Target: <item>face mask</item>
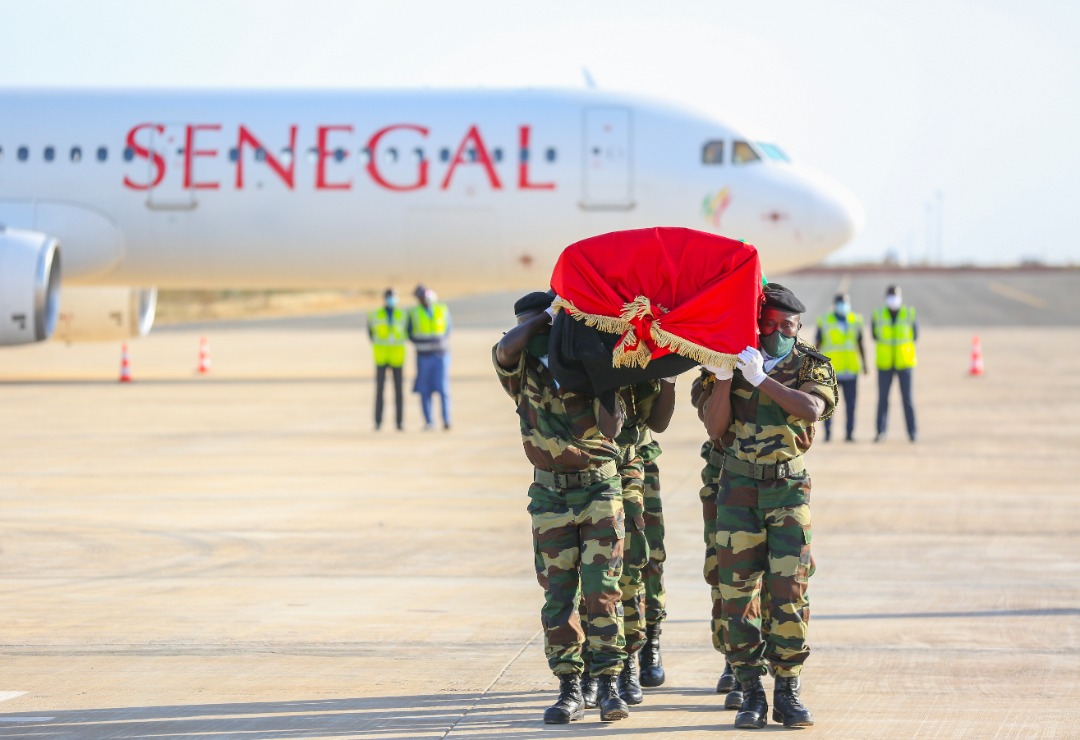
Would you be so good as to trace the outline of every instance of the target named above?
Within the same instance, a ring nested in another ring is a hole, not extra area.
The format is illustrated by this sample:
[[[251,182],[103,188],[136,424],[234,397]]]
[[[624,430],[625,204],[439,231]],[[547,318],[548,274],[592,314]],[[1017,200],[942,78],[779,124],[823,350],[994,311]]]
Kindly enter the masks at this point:
[[[385,299],[385,303],[386,307],[392,309],[396,307],[397,303],[396,298],[391,296]]]
[[[772,334],[761,336],[760,340],[763,350],[772,358],[777,359],[786,356],[794,346],[795,342],[795,337],[788,337],[784,335],[779,331],[774,331]]]
[[[849,303],[845,302],[835,302],[835,310],[836,314],[841,316],[845,316],[850,313],[851,307]]]
[[[532,337],[527,344],[526,349],[531,355],[543,361],[547,356],[549,352],[549,340],[550,338],[548,334],[539,334]]]
[[[893,294],[886,296],[885,302],[887,307],[892,310],[897,310],[901,307],[902,303],[902,298],[898,295]]]

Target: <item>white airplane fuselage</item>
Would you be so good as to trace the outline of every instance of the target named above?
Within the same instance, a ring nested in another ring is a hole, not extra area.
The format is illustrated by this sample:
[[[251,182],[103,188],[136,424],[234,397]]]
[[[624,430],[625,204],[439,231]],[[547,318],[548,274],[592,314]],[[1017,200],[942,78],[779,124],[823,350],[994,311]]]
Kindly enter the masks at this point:
[[[574,241],[607,231],[661,225],[687,226],[738,238],[758,246],[766,273],[815,263],[852,237],[859,216],[850,196],[835,184],[776,158],[733,164],[734,143],[755,141],[718,121],[666,104],[589,91],[192,92],[0,91],[0,224],[57,241],[63,286],[207,288],[406,287],[421,281],[439,289],[542,288],[561,249]],[[16,293],[24,276],[3,269],[3,236],[0,232],[0,289]],[[703,147],[721,141],[720,162],[703,162]]]

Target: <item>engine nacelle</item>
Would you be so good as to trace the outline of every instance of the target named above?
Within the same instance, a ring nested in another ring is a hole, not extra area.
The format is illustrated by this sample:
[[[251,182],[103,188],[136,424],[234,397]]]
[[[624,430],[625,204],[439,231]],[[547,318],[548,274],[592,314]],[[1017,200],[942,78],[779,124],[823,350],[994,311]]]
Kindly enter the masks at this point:
[[[15,345],[43,341],[52,335],[59,315],[60,253],[58,240],[43,233],[10,228],[0,225],[0,345]]]
[[[65,342],[107,341],[122,340],[147,335],[152,327],[155,315],[157,291],[153,288],[97,287],[63,286],[63,306],[53,338]]]

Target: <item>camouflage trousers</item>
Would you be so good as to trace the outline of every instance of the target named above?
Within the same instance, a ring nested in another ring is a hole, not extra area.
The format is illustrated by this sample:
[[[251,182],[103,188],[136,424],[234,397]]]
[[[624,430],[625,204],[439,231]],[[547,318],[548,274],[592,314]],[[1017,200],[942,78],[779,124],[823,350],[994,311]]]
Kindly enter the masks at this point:
[[[644,490],[644,470],[642,458],[632,450],[620,463],[619,472],[622,480],[623,502],[626,520],[626,531],[624,545],[624,565],[620,585],[624,618],[624,631],[627,653],[632,654],[641,649],[646,641],[646,617],[644,571],[649,559],[649,543],[646,532]]]
[[[583,645],[591,657],[590,671],[593,676],[618,674],[626,657],[620,584],[623,562],[624,517],[620,477],[612,477],[585,488],[556,490],[534,483],[529,490],[535,565],[538,582],[545,591],[541,619],[545,636],[545,655],[554,674],[581,674],[584,668]],[[584,605],[585,626],[578,614],[579,601]]]
[[[797,677],[810,651],[807,641],[808,622],[810,617],[807,584],[811,569],[810,546],[812,535],[809,504],[802,504],[769,508],[756,508],[718,503],[715,535],[722,638],[725,653],[740,680],[766,673],[766,659],[779,677]],[[804,486],[809,494],[809,477],[764,482],[723,472],[720,483],[721,493],[764,486]]]
[[[645,622],[650,625],[660,623],[666,616],[666,593],[663,580],[664,564],[666,560],[666,550],[664,545],[665,529],[660,491],[659,468],[654,460],[644,462],[644,532],[648,545],[648,560],[642,572],[645,591]]]
[[[702,507],[703,527],[703,536],[705,547],[703,571],[704,580],[709,584],[712,609],[710,623],[710,631],[713,647],[720,652],[724,651],[722,619],[722,601],[720,594],[717,566],[715,533],[716,529],[718,482],[721,468],[719,463],[724,453],[715,451],[711,442],[705,441],[700,454],[706,461],[701,473],[702,487],[699,492]]]

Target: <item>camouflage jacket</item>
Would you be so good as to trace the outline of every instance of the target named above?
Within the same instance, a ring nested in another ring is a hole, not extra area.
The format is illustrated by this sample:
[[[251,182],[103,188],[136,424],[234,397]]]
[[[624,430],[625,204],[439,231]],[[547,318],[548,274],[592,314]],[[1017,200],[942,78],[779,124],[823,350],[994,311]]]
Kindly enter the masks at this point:
[[[732,423],[720,439],[726,455],[754,464],[774,464],[798,457],[810,448],[814,435],[814,424],[786,412],[768,396],[747,382],[740,371],[736,369],[731,386]],[[825,401],[826,407],[821,420],[828,418],[835,408],[837,398],[835,375],[827,358],[804,344],[797,343],[794,349],[768,373],[769,377],[786,386],[817,395]]]
[[[496,354],[497,345],[492,351],[492,358],[502,387],[516,403],[523,445],[527,458],[536,468],[553,472],[573,472],[593,468],[619,458],[619,448],[613,439],[603,435],[599,428],[599,400],[589,395],[557,389],[550,371],[527,351],[523,351],[516,367],[509,369],[499,366]]]
[[[660,381],[644,381],[633,386],[628,386],[619,390],[619,394],[626,410],[626,415],[621,432],[615,440],[621,446],[632,445],[639,447],[651,441],[651,431],[647,425],[647,421],[652,411],[653,406],[660,393]]]

